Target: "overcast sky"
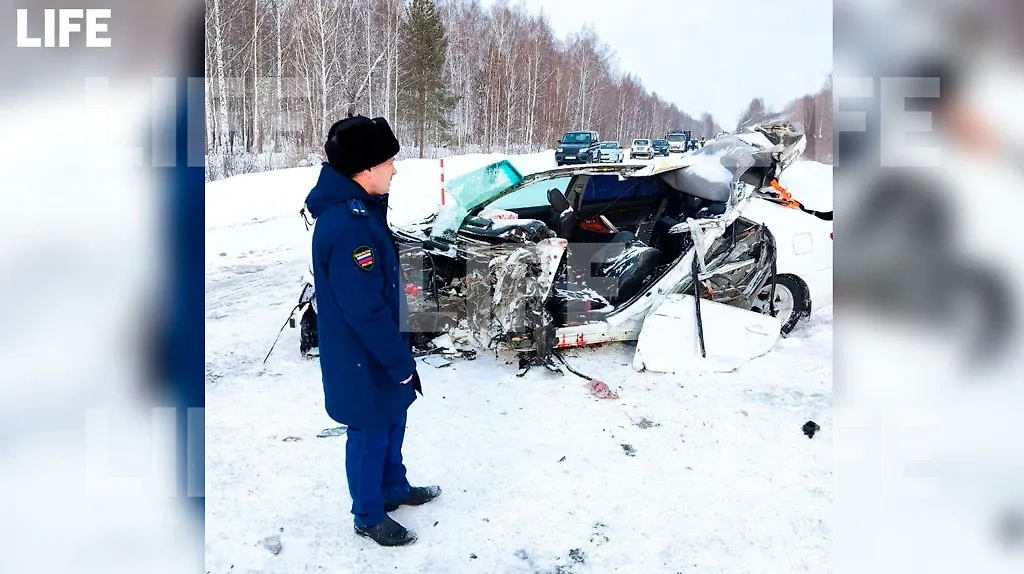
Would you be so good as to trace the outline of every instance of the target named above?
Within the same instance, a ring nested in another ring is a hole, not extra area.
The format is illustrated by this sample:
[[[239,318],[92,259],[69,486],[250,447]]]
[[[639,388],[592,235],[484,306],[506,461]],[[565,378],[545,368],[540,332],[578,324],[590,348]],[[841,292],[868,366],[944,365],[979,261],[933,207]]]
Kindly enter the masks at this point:
[[[725,129],[732,130],[752,97],[763,97],[769,106],[778,109],[797,96],[815,92],[822,86],[832,69],[832,0],[518,0],[531,12],[536,13],[543,9],[557,37],[563,40],[589,22],[600,38],[614,52],[619,70],[632,73],[640,78],[645,88],[696,117],[708,110]],[[490,6],[495,0],[482,0],[484,6]]]

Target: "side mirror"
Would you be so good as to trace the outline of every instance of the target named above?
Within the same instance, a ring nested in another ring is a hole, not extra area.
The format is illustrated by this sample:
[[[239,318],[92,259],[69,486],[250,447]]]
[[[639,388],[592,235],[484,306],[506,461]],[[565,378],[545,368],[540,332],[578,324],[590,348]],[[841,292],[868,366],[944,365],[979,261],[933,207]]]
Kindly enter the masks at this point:
[[[561,145],[563,143],[562,139],[560,139],[557,141],[559,142],[557,143]]]

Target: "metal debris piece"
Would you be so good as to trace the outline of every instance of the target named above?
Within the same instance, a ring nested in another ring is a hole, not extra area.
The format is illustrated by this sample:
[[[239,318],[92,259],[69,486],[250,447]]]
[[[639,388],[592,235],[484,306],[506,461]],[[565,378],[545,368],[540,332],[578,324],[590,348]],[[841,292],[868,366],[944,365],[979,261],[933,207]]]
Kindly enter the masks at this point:
[[[432,355],[427,355],[422,358],[422,362],[426,364],[435,368],[440,368],[447,367],[453,363],[445,357],[434,354]]]
[[[279,554],[281,550],[282,546],[281,541],[279,535],[274,535],[269,537],[262,539],[259,543],[262,547],[268,550],[275,555]]]
[[[347,426],[341,426],[335,428],[325,429],[317,435],[320,438],[335,437],[344,435],[347,431]]]

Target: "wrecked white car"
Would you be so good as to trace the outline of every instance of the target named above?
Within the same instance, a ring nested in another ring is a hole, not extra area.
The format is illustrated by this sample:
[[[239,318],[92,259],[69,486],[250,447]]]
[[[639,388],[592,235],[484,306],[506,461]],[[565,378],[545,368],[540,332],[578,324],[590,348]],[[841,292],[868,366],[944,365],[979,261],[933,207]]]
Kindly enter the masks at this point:
[[[779,247],[769,218],[818,218],[761,200],[778,198],[772,187],[781,172],[801,155],[805,141],[798,125],[774,123],[757,126],[767,146],[729,135],[681,158],[659,159],[648,165],[611,164],[562,167],[524,176],[508,161],[498,162],[452,180],[447,193],[454,200],[425,221],[391,230],[402,255],[410,311],[409,324],[421,346],[437,335],[455,329],[468,334],[479,348],[496,349],[500,346],[518,351],[527,363],[550,366],[553,349],[639,339],[648,314],[669,299],[691,294],[699,337],[703,343],[700,305],[725,305],[777,318],[774,337],[788,333],[811,312],[812,296],[805,278],[779,266]],[[300,349],[305,354],[316,348],[316,306],[312,281],[307,277],[292,324],[301,326]],[[829,228],[813,228],[814,241],[830,243]],[[796,263],[795,268],[831,273],[830,244],[828,270]],[[792,229],[787,227],[784,246],[790,259]],[[753,202],[762,203],[755,218],[745,216]]]

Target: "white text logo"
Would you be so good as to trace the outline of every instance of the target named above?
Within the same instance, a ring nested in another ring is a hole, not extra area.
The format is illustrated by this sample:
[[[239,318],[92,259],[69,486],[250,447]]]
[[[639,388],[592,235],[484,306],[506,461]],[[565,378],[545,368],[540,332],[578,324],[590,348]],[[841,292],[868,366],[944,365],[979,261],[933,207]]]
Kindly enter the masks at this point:
[[[99,36],[108,31],[108,24],[100,20],[109,20],[111,16],[111,9],[44,9],[43,16],[44,34],[42,38],[29,35],[30,14],[28,9],[17,9],[17,47],[21,48],[60,47],[64,48],[71,47],[71,33],[82,33],[84,20],[85,47],[94,48],[111,48],[111,38]],[[33,19],[35,25],[39,21]]]

